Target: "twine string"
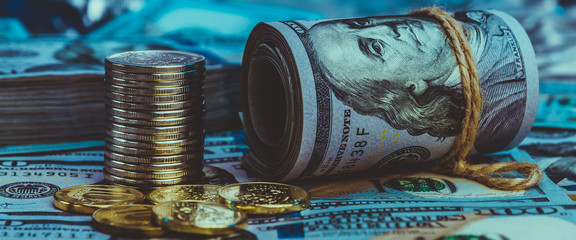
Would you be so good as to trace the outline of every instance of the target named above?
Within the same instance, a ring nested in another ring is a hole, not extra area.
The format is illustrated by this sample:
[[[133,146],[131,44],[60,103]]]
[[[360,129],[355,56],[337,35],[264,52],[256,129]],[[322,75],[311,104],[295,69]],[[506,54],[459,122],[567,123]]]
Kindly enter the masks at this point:
[[[434,166],[432,170],[437,172],[471,179],[492,188],[506,190],[517,190],[526,189],[537,185],[542,178],[542,172],[538,166],[530,163],[512,162],[499,162],[488,164],[477,164],[473,165],[468,163],[467,156],[472,148],[480,118],[482,107],[482,97],[477,70],[474,58],[462,27],[454,18],[444,11],[437,7],[432,7],[428,8],[422,8],[409,14],[415,16],[428,17],[434,19],[443,31],[447,41],[454,53],[459,69],[463,95],[465,103],[465,115],[462,121],[462,129],[459,135],[455,137],[455,141],[449,153]],[[516,171],[523,176],[518,178],[495,177],[494,174],[511,172]]]

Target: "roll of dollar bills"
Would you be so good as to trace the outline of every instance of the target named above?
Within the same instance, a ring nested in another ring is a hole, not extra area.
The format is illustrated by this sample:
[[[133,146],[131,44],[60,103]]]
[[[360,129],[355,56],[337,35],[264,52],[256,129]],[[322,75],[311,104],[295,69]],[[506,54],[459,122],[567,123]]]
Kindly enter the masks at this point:
[[[271,180],[281,181],[361,171],[369,169],[388,169],[425,164],[440,158],[450,151],[456,136],[466,127],[461,124],[466,110],[456,58],[440,26],[431,19],[409,15],[366,18],[260,23],[253,30],[248,40],[243,58],[242,81],[243,119],[250,151],[243,158],[243,165],[260,177]],[[525,30],[512,16],[498,11],[466,11],[453,14],[454,19],[462,26],[473,56],[476,62],[483,103],[481,115],[470,154],[487,153],[513,148],[528,134],[534,120],[538,98],[538,74],[533,48]]]

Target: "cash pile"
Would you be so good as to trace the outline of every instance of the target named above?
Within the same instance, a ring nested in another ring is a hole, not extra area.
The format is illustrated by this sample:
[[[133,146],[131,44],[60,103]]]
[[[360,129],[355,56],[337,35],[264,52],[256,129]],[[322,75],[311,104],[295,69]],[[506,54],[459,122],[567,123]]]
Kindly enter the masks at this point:
[[[3,79],[0,83],[0,131],[2,135],[0,139],[0,146],[9,145],[48,144],[66,141],[83,141],[95,139],[102,137],[103,127],[101,123],[104,119],[102,114],[103,88],[101,78],[96,75],[78,77],[69,76],[47,81],[43,78],[37,77]]]
[[[161,186],[172,185],[187,182],[199,182],[204,180],[203,165],[204,122],[205,118],[203,84],[205,69],[205,61],[203,56],[191,53],[174,51],[132,51],[110,55],[105,59],[106,75],[106,125],[104,178],[112,183],[135,187],[139,189],[153,189]]]

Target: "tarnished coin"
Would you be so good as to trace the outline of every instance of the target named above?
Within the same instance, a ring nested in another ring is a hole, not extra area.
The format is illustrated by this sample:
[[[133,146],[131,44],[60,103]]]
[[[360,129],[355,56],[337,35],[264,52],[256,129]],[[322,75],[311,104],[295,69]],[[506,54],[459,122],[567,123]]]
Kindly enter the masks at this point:
[[[142,237],[155,237],[163,235],[165,232],[161,227],[153,222],[153,218],[152,207],[155,205],[137,204],[130,205],[126,205],[114,206],[97,210],[92,214],[92,224],[95,229],[101,232],[112,235],[119,236]]]
[[[194,70],[183,72],[178,72],[158,74],[150,73],[133,73],[118,71],[112,69],[106,68],[106,75],[115,78],[140,82],[144,81],[153,82],[167,82],[180,80],[197,79],[203,79],[205,75],[205,70],[203,69]]]
[[[143,201],[145,198],[144,194],[134,189],[119,186],[109,185],[84,185],[65,188],[60,190],[54,194],[54,199],[53,203],[56,208],[69,212],[91,214],[98,209],[112,206],[137,203]]]
[[[171,102],[145,102],[137,103],[121,101],[116,100],[108,98],[105,99],[105,104],[116,108],[133,110],[150,111],[159,111],[172,110],[187,109],[197,106],[196,110],[201,110],[202,106],[191,101]]]
[[[107,172],[103,172],[104,179],[112,183],[119,184],[126,186],[131,186],[140,188],[144,188],[182,184],[201,183],[204,178],[204,174],[199,174],[196,176],[189,176],[177,178],[169,179],[134,179],[122,177],[111,174]]]
[[[200,130],[200,132],[193,132],[189,131],[176,133],[160,134],[143,134],[127,133],[119,131],[112,130],[106,129],[106,133],[109,137],[118,138],[137,141],[170,141],[177,140],[188,139],[192,138],[201,140],[204,138],[205,134],[203,130]]]
[[[168,73],[183,72],[205,68],[205,60],[204,56],[198,54],[180,51],[160,50],[145,50],[143,51],[131,51],[118,53],[110,55],[105,58],[105,67],[111,69],[122,72],[139,73]]]
[[[115,137],[105,137],[105,141],[111,143],[121,146],[126,147],[138,148],[157,149],[169,149],[182,147],[195,146],[193,145],[199,146],[203,143],[203,139],[195,138],[189,138],[176,140],[154,141],[133,141]]]
[[[105,111],[111,116],[127,118],[132,119],[140,119],[148,121],[156,121],[181,118],[187,118],[186,121],[191,121],[204,118],[205,112],[200,106],[195,109],[194,108],[188,109],[171,110],[159,111],[137,111],[124,109],[120,108],[116,108],[112,106],[108,106]],[[139,125],[149,125],[147,124],[136,124]]]
[[[182,201],[168,202],[161,203],[153,207],[153,212],[156,222],[164,228],[173,231],[184,233],[200,234],[205,235],[220,235],[233,234],[246,228],[247,224],[247,215],[240,211],[230,209],[224,206],[214,203],[202,202],[187,200]]]
[[[188,169],[203,165],[201,159],[197,159],[194,161],[184,161],[172,163],[160,163],[144,164],[140,163],[138,164],[128,163],[120,161],[114,160],[105,156],[104,159],[104,164],[109,167],[119,169],[131,171],[142,172],[151,172],[174,171]]]
[[[181,94],[185,93],[200,96],[203,94],[203,88],[201,84],[187,85],[175,87],[157,88],[139,88],[127,87],[106,83],[105,88],[109,91],[121,93],[125,94],[140,95],[147,95],[151,96],[160,95],[164,95]]]
[[[154,96],[144,96],[125,94],[106,91],[106,97],[110,99],[129,102],[171,102],[192,101],[201,102],[203,96],[198,94],[194,95],[195,94],[189,94],[183,93],[185,94],[162,95]]]
[[[310,203],[310,195],[308,191],[299,187],[285,184],[266,182],[247,182],[243,183],[238,183],[225,186],[220,190],[218,197],[219,202],[233,209],[237,209],[245,212],[249,214],[259,214],[264,215],[283,214],[297,211],[301,211],[309,207]]]
[[[183,162],[203,160],[203,147],[197,151],[188,152],[184,154],[163,156],[157,156],[135,155],[128,155],[109,151],[105,151],[105,156],[111,159],[128,163],[141,164],[171,163],[179,163]]]
[[[164,126],[160,127],[138,126],[133,126],[117,123],[111,122],[107,122],[106,126],[112,130],[119,131],[127,133],[146,134],[167,134],[183,132],[195,130],[200,129],[200,125],[186,124],[182,125]]]
[[[203,164],[200,163],[196,169],[190,168],[180,170],[170,171],[158,171],[140,172],[125,170],[120,169],[111,167],[106,165],[104,166],[104,170],[108,173],[112,174],[116,176],[124,178],[137,179],[158,180],[171,179],[197,175],[202,174]]]
[[[148,126],[166,126],[177,125],[190,124],[190,122],[194,123],[196,121],[204,121],[205,116],[204,115],[204,110],[195,115],[191,116],[160,118],[156,118],[144,119],[125,117],[120,117],[113,114],[106,114],[107,120],[112,121],[117,123],[133,125]]]
[[[165,187],[153,191],[148,194],[147,197],[152,203],[157,204],[171,201],[190,200],[210,202],[217,203],[218,191],[223,187],[215,185],[178,185]]]
[[[171,148],[162,148],[154,149],[142,148],[126,147],[108,142],[105,142],[105,146],[108,150],[129,155],[146,155],[161,156],[165,155],[184,154],[191,151],[196,151],[202,147],[201,145],[197,146],[187,146]]]

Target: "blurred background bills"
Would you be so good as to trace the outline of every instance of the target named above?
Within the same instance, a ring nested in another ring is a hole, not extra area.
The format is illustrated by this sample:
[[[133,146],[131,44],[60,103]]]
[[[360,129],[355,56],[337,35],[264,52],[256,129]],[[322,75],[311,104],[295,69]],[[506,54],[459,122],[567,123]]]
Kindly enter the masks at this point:
[[[522,191],[497,191],[468,180],[426,172],[394,173],[377,175],[353,174],[349,176],[292,182],[309,190],[313,200],[309,209],[289,215],[266,217],[251,217],[247,231],[235,236],[222,236],[221,239],[480,239],[573,239],[576,235],[576,179],[576,47],[576,2],[571,0],[447,1],[420,0],[398,1],[298,0],[293,1],[235,0],[162,1],[68,0],[33,1],[3,0],[0,6],[0,239],[125,239],[100,233],[92,229],[90,217],[58,211],[51,205],[53,193],[62,188],[101,182],[104,156],[104,57],[115,52],[148,49],[174,49],[201,53],[207,57],[206,90],[206,114],[205,171],[207,183],[220,185],[260,180],[242,167],[241,159],[249,150],[240,121],[240,64],[246,41],[253,27],[259,22],[361,17],[406,14],[413,10],[435,4],[451,12],[474,9],[494,9],[506,12],[518,20],[529,36],[536,55],[540,93],[534,126],[517,149],[474,157],[474,162],[515,161],[537,163],[547,175],[538,187]]]

